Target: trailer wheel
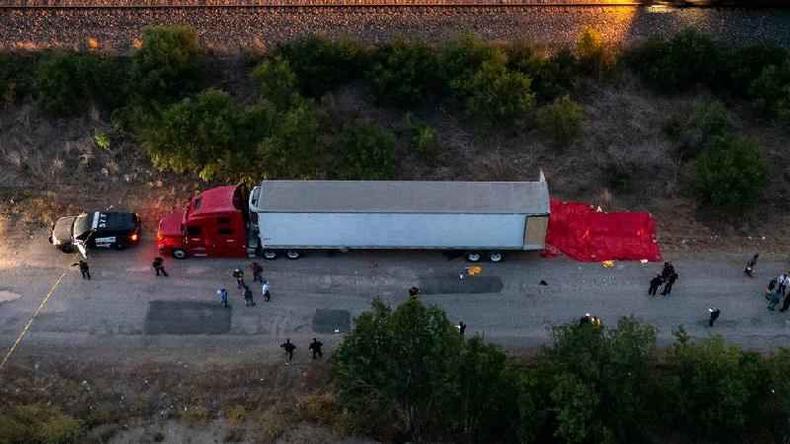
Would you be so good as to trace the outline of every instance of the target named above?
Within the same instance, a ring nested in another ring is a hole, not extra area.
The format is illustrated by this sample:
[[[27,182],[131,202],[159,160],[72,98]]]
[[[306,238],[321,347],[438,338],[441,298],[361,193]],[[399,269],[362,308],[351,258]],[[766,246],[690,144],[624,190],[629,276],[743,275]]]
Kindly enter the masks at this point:
[[[172,252],[172,256],[176,259],[184,259],[188,256],[187,255],[186,251],[182,249],[174,249]]]
[[[479,262],[481,258],[481,257],[480,253],[476,252],[470,252],[468,253],[467,254],[467,260],[470,262]]]
[[[276,259],[278,255],[276,251],[272,250],[264,250],[262,254],[263,258],[267,260],[274,260]]]
[[[299,258],[300,258],[301,255],[299,251],[295,250],[287,250],[286,253],[287,258],[291,260],[295,260]]]
[[[489,260],[494,263],[502,262],[503,258],[503,254],[500,252],[490,252],[489,255]]]

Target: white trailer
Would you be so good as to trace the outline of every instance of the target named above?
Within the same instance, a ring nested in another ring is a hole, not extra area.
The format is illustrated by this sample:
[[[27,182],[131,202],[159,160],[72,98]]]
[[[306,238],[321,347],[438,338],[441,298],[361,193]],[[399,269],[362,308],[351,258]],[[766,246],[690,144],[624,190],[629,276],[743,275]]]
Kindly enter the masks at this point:
[[[470,261],[479,261],[484,255],[496,263],[502,259],[504,250],[543,250],[549,214],[549,194],[547,184],[542,174],[539,181],[517,182],[363,181],[263,181],[251,191],[249,201],[251,225],[257,234],[258,248],[265,258],[273,259],[282,253],[292,259],[298,258],[303,250],[394,249],[418,249],[463,250]]]

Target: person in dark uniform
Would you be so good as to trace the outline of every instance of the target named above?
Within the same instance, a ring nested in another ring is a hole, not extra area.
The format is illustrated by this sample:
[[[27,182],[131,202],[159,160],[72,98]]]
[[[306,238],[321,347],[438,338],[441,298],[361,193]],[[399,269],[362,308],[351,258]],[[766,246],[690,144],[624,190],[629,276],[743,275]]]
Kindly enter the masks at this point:
[[[253,274],[253,282],[263,282],[262,271],[263,273],[263,267],[259,264],[257,262],[253,262],[250,266]]]
[[[413,285],[410,289],[409,287],[408,293],[410,297],[415,297],[419,295],[420,294],[420,290],[418,287],[414,286]]]
[[[582,326],[586,324],[589,324],[596,328],[601,327],[602,323],[602,321],[596,316],[594,316],[589,313],[585,313],[585,314],[581,319],[580,317],[579,325]]]
[[[313,339],[309,346],[309,349],[312,353],[312,359],[322,358],[322,348],[323,344],[315,338],[313,338]]]
[[[657,274],[650,282],[650,286],[648,292],[649,296],[656,296],[658,289],[664,281],[664,280],[661,275],[662,274]]]
[[[744,273],[749,277],[753,277],[754,268],[755,268],[759,254],[755,254],[746,264],[744,269]]]
[[[73,263],[72,266],[78,266],[81,274],[82,279],[92,280],[91,279],[91,277],[88,263],[84,260],[80,259],[77,263]]]
[[[287,355],[289,363],[293,358],[293,354],[296,347],[295,345],[291,343],[289,338],[287,338],[285,343],[281,344],[280,347],[283,348]]]
[[[244,274],[242,270],[241,270],[237,268],[233,270],[232,276],[236,279],[237,285],[237,289],[241,289],[246,286],[245,285],[243,278]]]
[[[715,321],[719,318],[721,310],[717,308],[713,307],[709,307],[708,312],[709,310],[709,327],[713,327]]]
[[[249,286],[244,285],[243,295],[245,302],[245,306],[254,306],[255,304],[253,299],[253,295],[252,291],[249,287]]]
[[[670,295],[672,288],[673,285],[678,278],[679,277],[677,273],[673,271],[668,277],[663,290],[660,295],[666,296]]]
[[[459,322],[458,327],[460,335],[462,338],[464,337],[467,326],[462,320],[460,321]]]
[[[160,276],[160,272],[165,278],[169,276],[167,272],[166,272],[163,264],[164,260],[162,257],[155,257],[152,263],[152,266],[156,273],[156,276]]]
[[[661,277],[665,280],[667,280],[675,271],[674,267],[671,262],[667,261],[668,262],[665,262],[661,273]]]

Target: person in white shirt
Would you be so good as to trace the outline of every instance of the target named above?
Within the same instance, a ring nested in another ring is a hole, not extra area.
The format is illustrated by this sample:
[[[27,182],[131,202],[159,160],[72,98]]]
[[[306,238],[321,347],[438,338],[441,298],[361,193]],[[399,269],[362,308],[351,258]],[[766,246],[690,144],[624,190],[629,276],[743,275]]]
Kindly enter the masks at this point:
[[[262,281],[262,294],[265,302],[269,302],[271,298],[270,291],[270,287],[268,282],[269,281],[265,279],[263,280]]]

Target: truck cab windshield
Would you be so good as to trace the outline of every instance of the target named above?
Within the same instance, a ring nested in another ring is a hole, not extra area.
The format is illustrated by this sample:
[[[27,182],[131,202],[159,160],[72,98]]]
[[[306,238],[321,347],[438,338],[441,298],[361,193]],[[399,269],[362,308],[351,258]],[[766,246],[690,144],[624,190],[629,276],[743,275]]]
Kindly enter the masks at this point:
[[[76,218],[73,227],[73,238],[75,239],[86,240],[90,233],[92,229],[92,214],[83,213]]]

